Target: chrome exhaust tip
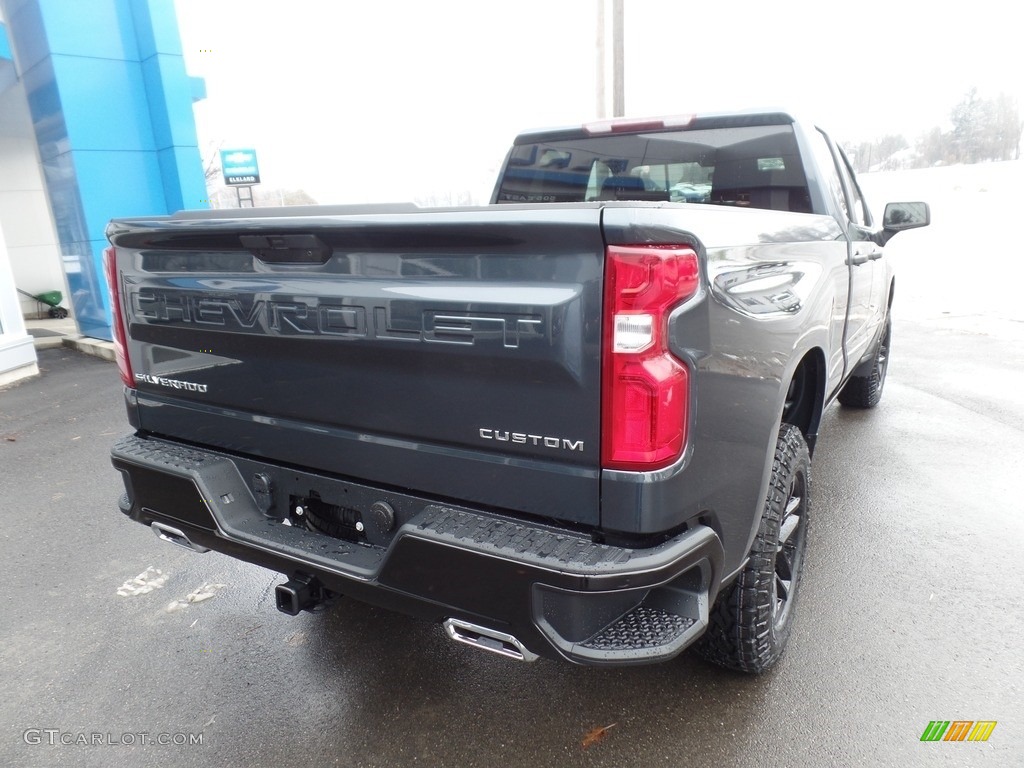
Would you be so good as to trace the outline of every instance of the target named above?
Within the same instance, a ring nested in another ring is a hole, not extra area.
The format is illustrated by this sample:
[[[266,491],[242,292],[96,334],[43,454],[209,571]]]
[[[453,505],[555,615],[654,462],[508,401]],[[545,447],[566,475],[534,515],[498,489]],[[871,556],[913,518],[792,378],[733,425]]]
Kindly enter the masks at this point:
[[[204,553],[210,551],[209,549],[191,541],[185,533],[178,529],[159,522],[151,522],[151,528],[160,539],[199,553]]]
[[[448,636],[453,640],[483,650],[520,661],[532,662],[537,659],[538,655],[531,652],[514,636],[457,619],[449,618],[443,624]]]

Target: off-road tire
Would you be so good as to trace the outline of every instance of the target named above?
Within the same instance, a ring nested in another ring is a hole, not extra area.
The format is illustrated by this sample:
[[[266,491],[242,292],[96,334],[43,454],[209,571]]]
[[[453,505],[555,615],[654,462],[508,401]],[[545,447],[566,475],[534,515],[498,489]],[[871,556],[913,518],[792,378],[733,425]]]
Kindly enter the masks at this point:
[[[852,375],[838,395],[839,402],[844,406],[859,408],[871,408],[877,405],[881,398],[887,370],[891,345],[891,322],[887,317],[882,334],[876,346],[873,362],[869,373],[865,376]]]
[[[769,487],[759,527],[746,565],[735,582],[719,595],[710,612],[708,629],[696,648],[709,661],[734,670],[759,674],[771,668],[782,654],[792,626],[803,563],[810,509],[810,461],[808,448],[801,432],[794,425],[782,424],[777,441]]]

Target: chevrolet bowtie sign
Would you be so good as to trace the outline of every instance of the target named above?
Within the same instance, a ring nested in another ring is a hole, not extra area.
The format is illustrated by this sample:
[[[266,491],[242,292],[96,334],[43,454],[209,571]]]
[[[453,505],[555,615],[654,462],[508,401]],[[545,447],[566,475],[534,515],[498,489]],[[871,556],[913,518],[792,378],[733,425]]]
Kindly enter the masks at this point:
[[[224,183],[230,186],[245,186],[259,184],[260,178],[255,149],[236,149],[234,150],[221,150],[220,154]]]

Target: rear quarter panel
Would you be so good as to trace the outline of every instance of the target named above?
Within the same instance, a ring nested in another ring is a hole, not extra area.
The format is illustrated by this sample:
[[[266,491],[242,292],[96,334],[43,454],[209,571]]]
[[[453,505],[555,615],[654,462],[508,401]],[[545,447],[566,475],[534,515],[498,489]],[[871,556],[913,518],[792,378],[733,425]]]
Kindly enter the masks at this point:
[[[727,572],[740,566],[755,533],[771,469],[771,460],[790,379],[804,356],[840,348],[847,297],[846,241],[834,218],[820,215],[689,205],[644,206],[606,206],[604,224],[607,241],[614,244],[687,242],[693,245],[701,257],[705,289],[673,313],[670,319],[671,349],[691,367],[691,417],[688,446],[679,463],[657,473],[602,471],[602,525],[613,530],[648,532],[667,530],[700,516],[720,533],[725,547]]]

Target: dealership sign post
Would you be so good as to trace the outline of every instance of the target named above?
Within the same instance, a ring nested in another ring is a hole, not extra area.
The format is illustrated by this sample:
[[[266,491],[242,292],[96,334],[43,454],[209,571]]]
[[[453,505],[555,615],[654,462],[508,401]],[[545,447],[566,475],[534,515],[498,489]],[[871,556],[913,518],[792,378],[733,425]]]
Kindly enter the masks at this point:
[[[220,150],[222,171],[225,185],[235,187],[239,203],[239,207],[243,207],[243,200],[248,202],[248,208],[253,206],[251,187],[261,182],[255,149]],[[241,191],[242,187],[248,191],[247,197],[243,198]]]

